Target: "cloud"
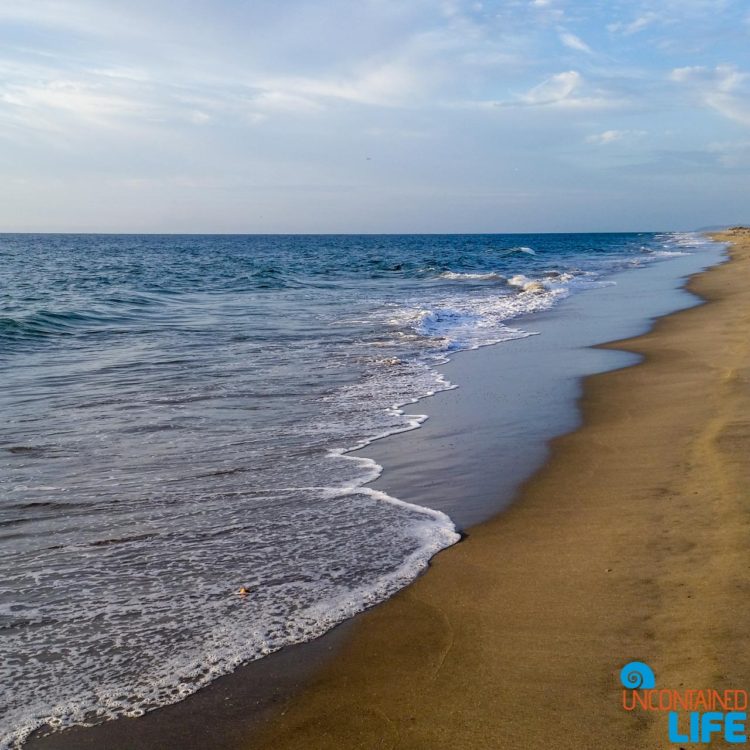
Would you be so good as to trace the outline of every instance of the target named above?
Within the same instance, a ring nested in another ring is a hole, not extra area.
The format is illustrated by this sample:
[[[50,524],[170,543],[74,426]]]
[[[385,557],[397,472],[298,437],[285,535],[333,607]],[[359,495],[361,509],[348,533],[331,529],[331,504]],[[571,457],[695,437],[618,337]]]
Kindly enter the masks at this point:
[[[188,117],[189,121],[197,125],[203,125],[211,121],[212,117],[208,114],[200,110],[194,110],[188,113]]]
[[[666,30],[670,30],[672,38],[659,40],[659,47],[682,43],[683,50],[686,41],[697,42],[703,36],[703,42],[707,41],[703,32],[717,22],[721,25],[740,12],[743,3],[738,0],[641,0],[628,4],[636,7],[636,14],[629,20],[618,19],[605,25],[608,31],[626,36],[634,35],[655,27]],[[613,3],[614,11],[618,5]]]
[[[97,2],[97,0],[3,0],[0,4],[0,23],[36,27],[57,32],[71,32],[75,34],[96,37],[124,37],[138,36],[148,29],[147,17],[136,12],[136,3]]]
[[[554,75],[532,88],[521,97],[522,101],[531,105],[541,105],[558,104],[571,98],[576,90],[580,88],[583,82],[581,74],[573,70]]]
[[[363,70],[357,75],[322,77],[296,77],[271,79],[260,82],[260,86],[268,90],[267,94],[279,99],[334,100],[342,100],[350,103],[391,106],[401,103],[410,97],[417,95],[423,87],[419,72],[407,64],[394,61]]]
[[[612,23],[607,26],[607,29],[612,32],[618,32],[627,35],[631,35],[640,32],[662,20],[661,16],[657,13],[653,11],[648,11],[637,17],[632,21],[628,23],[618,22]]]
[[[560,31],[559,34],[560,41],[567,47],[575,51],[583,52],[589,54],[593,54],[593,50],[582,40],[579,37],[572,33],[564,31]]]
[[[260,93],[252,99],[252,102],[257,108],[266,112],[291,112],[295,113],[320,111],[323,106],[311,98],[280,90],[267,90]]]
[[[736,66],[723,64],[712,68],[701,66],[689,66],[673,69],[670,75],[670,79],[689,88],[702,104],[717,111],[726,118],[745,125],[750,125],[750,75],[739,70]]]
[[[621,106],[626,103],[624,99],[615,97],[602,89],[591,87],[577,70],[570,70],[553,75],[512,100],[507,101],[493,102],[493,106],[506,107],[548,107],[584,110],[591,109],[597,109]]]
[[[531,0],[530,7],[534,14],[535,21],[545,24],[551,24],[563,22],[565,18],[565,11],[562,7],[558,7],[556,0]],[[513,8],[513,3],[511,3],[511,8]]]
[[[598,145],[607,145],[631,137],[637,136],[637,137],[645,135],[647,131],[639,130],[607,130],[601,133],[589,135],[586,139],[586,142]]]
[[[110,124],[119,117],[124,115],[145,114],[146,108],[142,103],[89,83],[65,79],[50,81],[33,85],[7,85],[0,93],[0,102],[13,109],[20,115],[26,112],[61,112],[78,119],[101,125]]]

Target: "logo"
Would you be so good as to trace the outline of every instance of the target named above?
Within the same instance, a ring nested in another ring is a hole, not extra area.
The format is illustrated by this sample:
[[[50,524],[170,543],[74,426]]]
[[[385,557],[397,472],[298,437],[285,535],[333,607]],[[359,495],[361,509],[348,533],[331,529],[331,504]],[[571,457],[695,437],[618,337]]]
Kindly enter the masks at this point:
[[[747,739],[745,726],[747,719],[748,694],[746,690],[717,690],[707,689],[677,690],[666,688],[656,688],[656,679],[653,671],[646,663],[634,661],[627,664],[620,670],[620,680],[623,686],[622,705],[627,712],[638,710],[668,712],[669,741],[673,743],[709,743],[719,737],[728,743],[745,743]]]

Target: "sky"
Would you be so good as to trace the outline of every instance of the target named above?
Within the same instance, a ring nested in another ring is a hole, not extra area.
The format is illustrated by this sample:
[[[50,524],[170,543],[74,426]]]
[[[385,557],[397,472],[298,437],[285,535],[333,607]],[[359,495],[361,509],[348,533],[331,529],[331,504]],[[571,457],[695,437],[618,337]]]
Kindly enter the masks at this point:
[[[0,231],[193,232],[265,233],[642,231],[671,230],[750,221],[750,3],[737,0],[0,0]]]

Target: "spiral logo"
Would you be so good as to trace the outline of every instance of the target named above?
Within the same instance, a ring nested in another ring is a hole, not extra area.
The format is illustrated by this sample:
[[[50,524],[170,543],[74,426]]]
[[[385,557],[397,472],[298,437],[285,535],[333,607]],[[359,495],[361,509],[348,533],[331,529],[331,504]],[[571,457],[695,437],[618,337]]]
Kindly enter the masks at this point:
[[[632,689],[651,689],[655,687],[655,678],[654,673],[650,667],[644,663],[635,661],[629,663],[623,667],[620,673],[620,678],[624,687]]]

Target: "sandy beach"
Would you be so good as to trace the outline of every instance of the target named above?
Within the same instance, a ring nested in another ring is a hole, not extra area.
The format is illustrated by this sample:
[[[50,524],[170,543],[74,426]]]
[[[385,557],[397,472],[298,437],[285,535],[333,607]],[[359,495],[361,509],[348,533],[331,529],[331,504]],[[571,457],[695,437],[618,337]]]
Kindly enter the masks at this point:
[[[515,506],[494,520],[471,529],[467,539],[436,557],[429,572],[395,597],[361,617],[351,640],[302,695],[291,700],[265,734],[247,739],[249,748],[652,748],[667,744],[666,714],[628,713],[621,708],[619,669],[630,660],[646,661],[655,671],[660,687],[746,689],[750,684],[748,648],[747,550],[750,429],[750,342],[747,336],[750,305],[750,230],[734,230],[716,237],[731,242],[730,261],[692,279],[688,288],[709,303],[660,319],[648,335],[607,345],[644,355],[640,365],[587,378],[581,405],[584,427],[555,441],[551,460],[526,484]]]

